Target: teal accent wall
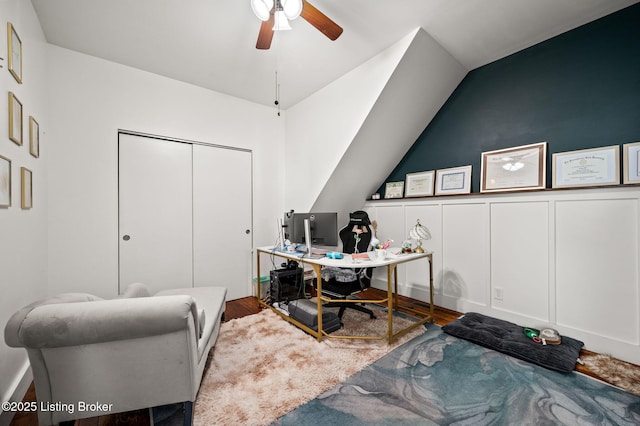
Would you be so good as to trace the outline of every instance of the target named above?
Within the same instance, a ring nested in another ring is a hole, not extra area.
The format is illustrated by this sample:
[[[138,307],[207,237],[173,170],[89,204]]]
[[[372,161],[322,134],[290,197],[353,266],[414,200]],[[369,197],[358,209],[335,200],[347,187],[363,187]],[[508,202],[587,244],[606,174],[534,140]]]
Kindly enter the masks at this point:
[[[472,164],[472,192],[480,192],[481,152],[547,141],[547,187],[551,188],[551,154],[561,152],[614,145],[640,141],[640,3],[471,71],[460,84],[393,171],[385,182],[404,181],[407,173],[434,170]],[[377,191],[384,196],[384,182]]]

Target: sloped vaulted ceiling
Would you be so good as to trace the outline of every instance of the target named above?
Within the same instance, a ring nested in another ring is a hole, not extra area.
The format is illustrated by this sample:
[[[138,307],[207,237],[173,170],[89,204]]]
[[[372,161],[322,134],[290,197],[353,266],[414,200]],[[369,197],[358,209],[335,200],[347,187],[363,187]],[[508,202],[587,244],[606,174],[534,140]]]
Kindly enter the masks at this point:
[[[340,223],[345,221],[349,212],[360,208],[364,202],[386,177],[462,80],[468,71],[459,62],[422,29],[418,29],[367,63],[313,95],[308,102],[303,102],[287,112],[287,147],[300,153],[287,159],[287,167],[294,164],[295,175],[288,179],[286,201],[293,210],[338,211]],[[366,99],[359,95],[360,87],[348,86],[347,80],[356,82],[369,79],[374,71],[380,72],[379,78],[383,80],[379,86],[368,89],[375,97]],[[339,105],[344,99],[361,100],[358,110],[346,117]],[[349,122],[355,132],[351,135],[342,134],[334,135],[330,131],[342,121]],[[372,67],[371,61],[387,63],[387,67]],[[336,94],[337,86],[341,90]]]

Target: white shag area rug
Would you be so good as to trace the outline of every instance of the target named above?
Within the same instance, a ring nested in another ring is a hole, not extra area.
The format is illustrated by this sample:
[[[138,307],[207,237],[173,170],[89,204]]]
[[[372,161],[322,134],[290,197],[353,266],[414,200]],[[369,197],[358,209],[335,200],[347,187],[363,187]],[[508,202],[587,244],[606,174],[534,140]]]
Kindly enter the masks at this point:
[[[210,359],[194,406],[194,425],[265,425],[311,399],[369,365],[395,348],[424,332],[425,327],[418,327],[389,345],[386,341],[349,340],[325,338],[320,342],[268,309],[260,313],[222,323],[219,339],[210,354]],[[383,310],[376,320],[369,319],[368,315],[348,309],[343,318],[345,326],[340,332],[353,334],[382,335],[386,330],[388,318]],[[393,321],[394,332],[413,321],[394,316]]]

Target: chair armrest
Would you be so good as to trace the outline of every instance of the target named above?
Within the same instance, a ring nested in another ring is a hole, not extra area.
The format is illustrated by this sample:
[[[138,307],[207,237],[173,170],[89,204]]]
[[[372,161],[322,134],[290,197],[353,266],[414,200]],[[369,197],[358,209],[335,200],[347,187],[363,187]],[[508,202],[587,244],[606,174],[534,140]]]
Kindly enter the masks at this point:
[[[50,304],[36,307],[26,316],[18,332],[19,339],[25,347],[33,348],[73,346],[112,341],[132,339],[169,333],[187,328],[190,316],[197,334],[198,327],[198,315],[195,301],[191,296],[183,295],[108,300],[74,303]],[[194,336],[196,342],[199,336]]]

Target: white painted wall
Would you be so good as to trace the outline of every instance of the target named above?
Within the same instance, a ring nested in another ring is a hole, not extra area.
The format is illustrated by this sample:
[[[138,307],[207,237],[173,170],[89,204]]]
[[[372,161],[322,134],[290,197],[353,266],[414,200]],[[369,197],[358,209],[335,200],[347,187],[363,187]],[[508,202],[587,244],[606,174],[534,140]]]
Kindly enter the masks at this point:
[[[48,111],[46,107],[46,42],[35,13],[30,2],[18,0],[0,1],[0,56],[4,58],[0,72],[0,154],[12,160],[12,205],[8,208],[0,208],[0,289],[2,293],[0,300],[0,325],[3,329],[10,315],[18,308],[46,295],[47,275],[46,249],[47,245],[46,217],[47,211],[47,172],[50,150],[47,135],[43,134],[49,123]],[[22,396],[30,379],[20,383],[28,366],[26,354],[23,349],[7,348],[4,339],[0,339],[0,401],[7,401],[15,393]],[[23,44],[23,84],[18,84],[7,69],[7,21],[13,24]],[[8,106],[7,98],[9,91],[13,92],[23,105],[23,145],[19,146],[9,140],[7,128]],[[20,167],[25,167],[33,171],[33,209],[21,210]],[[29,116],[33,116],[40,123],[40,159],[29,154]],[[8,413],[0,413],[0,425],[9,421]]]
[[[118,260],[117,195],[117,130],[121,129],[249,149],[253,151],[254,195],[254,243],[258,245],[270,244],[274,241],[276,220],[284,210],[283,198],[284,170],[283,156],[284,138],[284,119],[273,109],[131,68],[50,45],[48,82],[51,116],[46,138],[50,147],[49,198],[48,240],[49,292],[82,291],[110,298],[117,294]],[[220,200],[221,209],[227,207],[233,200]],[[245,173],[250,171],[229,170],[229,173]]]
[[[364,205],[370,216],[378,221],[378,239],[393,239],[399,247],[418,218],[431,231],[432,239],[424,242],[422,246],[434,252],[434,282],[435,304],[462,312],[475,311],[535,328],[551,326],[563,334],[584,341],[587,349],[601,353],[609,353],[616,357],[640,365],[640,187],[623,187],[532,192],[525,194],[476,195],[431,198],[371,201]],[[422,300],[428,300],[428,264],[399,266],[399,293]],[[376,271],[374,286],[386,289],[383,271]],[[497,297],[496,289],[503,295],[501,299]]]

